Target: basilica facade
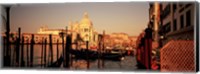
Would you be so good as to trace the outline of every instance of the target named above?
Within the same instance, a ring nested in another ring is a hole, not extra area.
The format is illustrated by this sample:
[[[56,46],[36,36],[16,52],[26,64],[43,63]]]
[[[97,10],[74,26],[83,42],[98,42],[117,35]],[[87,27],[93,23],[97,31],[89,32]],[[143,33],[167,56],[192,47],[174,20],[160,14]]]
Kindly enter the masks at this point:
[[[97,48],[98,40],[98,34],[95,30],[93,26],[93,24],[91,20],[90,21],[89,16],[87,12],[85,12],[83,16],[83,17],[80,22],[76,21],[76,22],[69,21],[68,26],[69,24],[68,30],[71,31],[72,39],[72,43],[81,42],[79,46],[81,46],[81,48],[86,48],[86,43],[88,40],[88,44],[90,49],[95,48]]]

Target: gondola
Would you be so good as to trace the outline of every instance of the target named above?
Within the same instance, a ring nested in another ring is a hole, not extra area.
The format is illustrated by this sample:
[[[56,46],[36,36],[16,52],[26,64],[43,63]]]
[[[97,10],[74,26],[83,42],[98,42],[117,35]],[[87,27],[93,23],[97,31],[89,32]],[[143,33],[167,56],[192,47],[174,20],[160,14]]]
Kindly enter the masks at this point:
[[[108,53],[103,53],[102,56],[103,59],[110,60],[116,60],[120,61],[124,59],[124,55],[125,53],[120,49],[112,49],[114,50],[110,50],[112,51]]]

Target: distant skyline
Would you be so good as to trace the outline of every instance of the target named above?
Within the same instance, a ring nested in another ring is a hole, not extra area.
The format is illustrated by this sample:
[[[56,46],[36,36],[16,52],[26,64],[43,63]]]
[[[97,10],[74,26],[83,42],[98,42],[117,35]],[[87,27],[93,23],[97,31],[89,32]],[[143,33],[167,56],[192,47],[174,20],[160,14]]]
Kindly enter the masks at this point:
[[[121,2],[123,3],[118,2],[114,3],[63,3],[43,4],[22,4],[18,6],[13,6],[11,9],[10,17],[11,25],[11,31],[17,31],[18,27],[21,27],[22,31],[23,32],[32,33],[36,33],[39,29],[41,26],[46,25],[50,28],[53,29],[65,29],[66,26],[68,26],[68,22],[71,21],[76,22],[76,21],[80,22],[83,16],[84,12],[88,12],[90,20],[92,21],[94,29],[99,33],[102,33],[104,29],[105,30],[107,34],[116,33],[122,33],[120,32],[126,33],[132,36],[138,36],[147,25],[149,19],[149,13],[148,8],[149,10],[149,4],[146,2]]]

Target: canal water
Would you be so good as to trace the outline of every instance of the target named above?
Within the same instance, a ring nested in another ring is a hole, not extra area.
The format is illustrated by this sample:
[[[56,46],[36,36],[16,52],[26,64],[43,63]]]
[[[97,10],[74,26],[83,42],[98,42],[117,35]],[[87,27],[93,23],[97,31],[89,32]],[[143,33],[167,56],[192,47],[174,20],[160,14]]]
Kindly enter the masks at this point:
[[[35,45],[34,46],[34,50],[33,54],[34,52],[33,56],[34,54],[33,59],[33,66],[40,66],[41,64],[41,60],[42,56],[41,58],[42,52],[42,45],[37,44]],[[30,61],[30,45],[28,45],[29,47],[27,50],[27,45],[24,45],[24,57],[25,65],[27,65],[27,61],[31,62]],[[12,58],[11,65],[13,65],[14,67],[16,58],[16,53],[13,52],[15,52],[15,48],[17,48],[13,45],[11,45],[11,60]],[[45,64],[50,64],[51,57],[49,47],[49,45],[47,45],[46,48],[46,59],[47,63]],[[53,45],[53,61],[55,62],[57,60],[57,45]],[[61,56],[62,52],[62,47],[61,43],[58,47],[59,48],[58,50],[59,58]],[[20,60],[21,58],[21,51],[20,53]],[[28,54],[27,56],[27,52],[28,50]],[[29,60],[26,59],[29,58]],[[43,62],[42,64],[44,64]],[[43,54],[44,56],[44,53]],[[44,60],[44,57],[43,58]],[[21,63],[21,60],[20,61]]]
[[[100,60],[96,59],[98,60],[90,60],[89,62],[90,66],[89,64],[89,70],[107,70],[111,71],[109,70],[122,71],[130,71],[128,70],[132,71],[137,69],[136,64],[136,60],[134,56],[125,56],[123,60],[119,61],[109,60],[103,60],[105,61]],[[86,60],[73,58],[70,65],[70,70],[88,70],[87,66],[87,62]],[[41,59],[42,47],[41,45],[34,45],[34,60],[33,65],[36,67],[40,67],[41,63]],[[24,57],[25,65],[27,65],[27,58],[31,59],[30,58],[30,54],[29,52],[29,56],[27,56],[27,46],[26,44],[24,47]],[[12,46],[11,45],[12,50],[11,52],[12,60],[11,65],[15,65],[15,58],[16,60],[15,56],[16,54],[14,52],[14,48],[16,47]],[[57,46],[55,45],[53,45],[53,61],[55,62],[57,59]],[[46,60],[48,61],[47,64],[50,64],[50,56],[49,47],[47,44],[47,50],[46,52],[47,56]],[[62,54],[62,45],[59,45],[58,47],[59,52],[58,52],[59,54],[59,58]],[[30,52],[30,49],[29,47],[28,51]],[[61,68],[63,68],[62,66],[64,65],[61,65]],[[104,64],[101,63],[104,62]],[[19,53],[21,54],[21,52]],[[19,56],[21,57],[21,55]],[[42,64],[44,64],[43,62]],[[100,62],[100,66],[99,64]],[[30,47],[30,44],[29,46]]]
[[[124,60],[118,61],[108,60],[104,60],[104,65],[101,64],[99,69],[98,62],[100,61],[96,60],[88,62],[90,63],[89,69],[87,67],[87,61],[85,60],[73,60],[73,63],[71,67],[70,68],[71,70],[105,70],[112,71],[110,70],[117,71],[132,71],[137,69],[136,65],[136,61],[135,57],[131,56],[126,56],[125,55]],[[102,60],[100,60],[101,62],[102,64]]]

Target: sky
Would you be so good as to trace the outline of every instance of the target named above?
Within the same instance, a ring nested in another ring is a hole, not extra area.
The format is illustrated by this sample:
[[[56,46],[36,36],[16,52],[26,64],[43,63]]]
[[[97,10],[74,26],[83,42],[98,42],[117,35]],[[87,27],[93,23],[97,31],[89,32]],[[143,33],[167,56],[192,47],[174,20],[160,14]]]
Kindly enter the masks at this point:
[[[21,27],[21,30],[24,34],[24,32],[29,33],[36,33],[39,29],[41,26],[46,25],[50,28],[53,29],[65,29],[66,26],[68,26],[68,22],[71,21],[76,22],[76,21],[80,22],[83,17],[84,12],[87,12],[91,21],[92,21],[94,29],[99,33],[103,33],[103,30],[105,30],[107,34],[116,33],[120,33],[122,32],[132,36],[138,36],[147,25],[149,16],[149,4],[146,2],[122,2],[124,3],[116,2],[112,2],[110,3],[63,3],[43,4],[21,4],[13,6],[12,5],[10,16],[11,31],[17,31],[18,27]]]

